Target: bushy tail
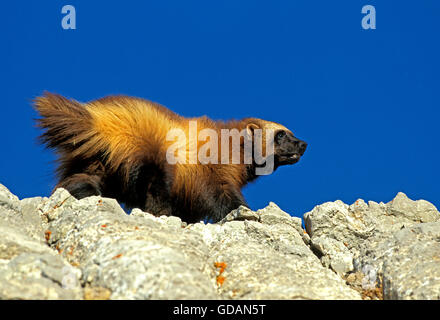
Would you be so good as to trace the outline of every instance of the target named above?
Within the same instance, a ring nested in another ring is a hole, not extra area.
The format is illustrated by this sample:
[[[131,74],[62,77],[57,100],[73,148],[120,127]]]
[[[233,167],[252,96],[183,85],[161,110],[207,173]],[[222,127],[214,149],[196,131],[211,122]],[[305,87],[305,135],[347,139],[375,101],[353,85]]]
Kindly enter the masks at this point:
[[[62,152],[71,152],[76,149],[86,140],[90,138],[91,116],[85,107],[80,103],[74,100],[70,100],[60,95],[45,92],[43,96],[39,97],[34,100],[34,107],[42,117],[37,120],[37,125],[45,131],[39,138],[41,142],[47,145],[47,147],[56,149]]]

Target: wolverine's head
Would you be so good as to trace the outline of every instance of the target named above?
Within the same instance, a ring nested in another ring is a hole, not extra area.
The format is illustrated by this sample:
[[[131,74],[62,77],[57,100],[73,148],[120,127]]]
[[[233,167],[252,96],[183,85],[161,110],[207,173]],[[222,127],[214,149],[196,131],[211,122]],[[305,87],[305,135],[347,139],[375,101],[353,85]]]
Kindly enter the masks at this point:
[[[256,129],[261,129],[262,133],[262,154],[264,158],[272,154],[267,148],[271,142],[272,143],[274,164],[275,169],[280,166],[293,164],[298,162],[305,151],[307,147],[307,143],[295,137],[293,133],[282,125],[274,122],[253,118],[255,119],[249,119],[249,122],[246,127],[249,134],[255,137],[255,133]],[[265,140],[267,144],[263,144]]]
[[[304,153],[307,147],[307,143],[295,137],[291,131],[282,129],[278,129],[280,130],[275,131],[274,136],[275,160],[275,165],[280,165],[293,164],[299,161],[301,157]]]

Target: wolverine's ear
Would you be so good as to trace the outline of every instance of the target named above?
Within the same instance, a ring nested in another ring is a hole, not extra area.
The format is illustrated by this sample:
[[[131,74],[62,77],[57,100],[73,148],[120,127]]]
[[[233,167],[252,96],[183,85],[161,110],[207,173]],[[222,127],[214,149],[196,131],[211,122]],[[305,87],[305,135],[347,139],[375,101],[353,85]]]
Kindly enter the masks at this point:
[[[256,129],[260,129],[260,128],[257,124],[253,123],[249,123],[248,125],[247,123],[246,130],[248,135],[252,137],[254,133],[255,128]]]

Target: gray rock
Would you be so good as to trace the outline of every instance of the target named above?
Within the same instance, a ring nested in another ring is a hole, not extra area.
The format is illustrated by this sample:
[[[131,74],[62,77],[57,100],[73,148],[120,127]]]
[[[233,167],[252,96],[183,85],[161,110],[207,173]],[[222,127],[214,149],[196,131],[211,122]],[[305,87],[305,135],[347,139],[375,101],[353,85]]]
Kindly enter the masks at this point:
[[[25,198],[20,201],[21,208],[20,215],[22,219],[23,223],[22,225],[26,233],[33,238],[41,241],[45,239],[46,235],[47,225],[41,218],[41,216],[38,210],[41,204],[48,200],[47,198],[37,197],[32,198]]]
[[[372,266],[376,269],[378,274],[383,278],[383,293],[385,299],[440,299],[440,222],[432,222],[430,223],[422,223],[406,228],[405,227],[388,238],[381,241],[369,250],[368,256],[361,256],[356,262],[362,266]]]
[[[5,259],[9,260],[18,255],[24,253],[50,253],[54,252],[42,241],[39,241],[34,239],[29,236],[21,229],[14,226],[6,225],[0,221],[0,259]]]
[[[340,275],[343,275],[354,270],[353,261],[353,255],[347,247],[341,242],[329,237],[322,236],[320,237],[315,237],[313,240],[313,246],[319,253],[321,257],[321,261],[323,265],[330,268]]]
[[[24,200],[20,201],[17,197],[13,195],[4,187],[0,184],[0,259],[4,259],[9,260],[22,253],[37,253],[41,254],[48,253],[52,253],[52,251],[47,245],[45,240],[43,224],[35,210],[35,202],[31,200]],[[31,207],[34,209],[31,213]]]
[[[81,299],[83,295],[79,280],[81,274],[80,270],[73,267],[64,262],[61,257],[51,254],[24,253],[15,257],[8,262],[0,264],[0,299],[51,299]]]
[[[137,210],[128,216],[119,206],[115,200],[98,197],[89,197],[79,201],[67,202],[60,207],[63,211],[48,225],[53,232],[50,242],[51,246],[61,251],[63,256],[71,263],[80,266],[83,272],[82,282],[87,286],[109,288],[112,299],[213,299],[217,297],[211,279],[202,272],[209,254],[198,235],[181,227],[180,219],[173,217],[155,217],[146,213],[141,213]]]
[[[45,232],[47,226],[41,218],[37,208],[47,199],[38,197],[20,200],[9,192],[4,186],[0,185],[0,299],[80,299],[83,295],[79,280],[81,271],[72,267],[46,244],[46,237],[51,236]]]
[[[260,221],[260,215],[246,207],[242,206],[231,212],[224,218],[218,223],[222,224],[231,221],[249,220]]]
[[[0,184],[0,227],[12,228],[19,229],[27,235],[37,240],[44,242],[45,234],[44,236],[45,227],[36,209],[43,200],[41,197],[24,199],[20,201],[16,196],[9,192],[7,188]]]
[[[112,199],[90,197],[79,201],[67,201],[56,210],[60,212],[50,214],[49,228],[53,232],[49,245],[61,251],[64,258],[81,268],[83,275],[81,280],[84,286],[103,287],[110,290],[112,299],[230,299],[234,298],[249,299],[359,299],[360,295],[349,287],[336,275],[322,265],[303,240],[305,236],[300,219],[291,217],[273,204],[257,212],[242,207],[231,213],[220,224],[209,224],[199,223],[187,226],[175,217],[156,217],[136,209],[127,216]],[[54,193],[54,198],[60,197]]]
[[[2,185],[0,185],[0,218],[2,222],[6,223],[10,223],[19,226],[20,224],[17,219],[21,211],[21,205],[19,199],[14,195],[5,187]]]
[[[2,210],[10,210],[18,212],[20,210],[18,197],[12,194],[9,190],[9,189],[4,186],[0,184],[0,207]]]
[[[271,201],[267,207],[259,210],[257,212],[260,216],[260,223],[271,225],[276,224],[285,224],[290,226],[296,230],[301,236],[303,240],[306,244],[309,244],[310,238],[306,231],[302,227],[302,222],[301,218],[291,216],[287,213],[282,210],[274,203]]]
[[[360,294],[348,288],[340,278],[328,269],[323,267],[317,258],[306,245],[301,236],[294,227],[280,223],[265,225],[256,221],[230,221],[221,226],[217,225],[211,225],[205,226],[198,224],[190,226],[203,234],[203,239],[211,251],[210,264],[218,267],[210,275],[216,277],[218,290],[220,297],[226,299],[360,299]]]
[[[403,193],[399,193],[389,204],[371,202],[367,204],[362,200],[357,200],[353,205],[349,206],[340,201],[330,202],[316,207],[304,215],[306,228],[311,237],[311,246],[319,255],[323,265],[328,266],[341,275],[346,275],[352,272],[364,273],[363,288],[367,290],[383,286],[383,298],[388,299],[438,299],[440,280],[438,274],[440,267],[436,262],[439,256],[438,229],[440,214],[432,204],[423,200],[414,201],[410,199]],[[419,230],[431,230],[425,232]],[[420,234],[417,238],[414,234]]]
[[[411,221],[418,222],[431,222],[440,220],[439,213],[436,207],[432,204],[424,200],[414,201],[410,199],[403,193],[399,192],[395,198],[390,202],[386,208],[387,213],[396,217],[404,218]]]
[[[439,212],[427,201],[413,201],[400,194],[389,204],[359,201],[350,206],[338,201],[318,206],[304,216],[307,232],[303,229],[301,219],[289,215],[273,203],[256,212],[242,206],[233,211],[217,224],[198,223],[187,225],[177,217],[169,216],[157,217],[135,208],[128,216],[114,199],[93,197],[77,200],[64,189],[59,189],[49,198],[32,198],[20,200],[0,184],[0,299],[265,299],[359,299],[368,295],[363,290],[370,286],[373,292],[380,283],[385,299],[438,299],[440,274],[438,267],[440,228]],[[350,279],[358,283],[357,287],[350,284]]]

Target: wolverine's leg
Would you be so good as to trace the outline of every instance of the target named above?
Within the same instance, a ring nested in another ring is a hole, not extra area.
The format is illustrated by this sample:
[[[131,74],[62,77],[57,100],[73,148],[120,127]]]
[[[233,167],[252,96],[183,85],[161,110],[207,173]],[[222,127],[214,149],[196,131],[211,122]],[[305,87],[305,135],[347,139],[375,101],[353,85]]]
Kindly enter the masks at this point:
[[[101,178],[96,175],[91,175],[80,173],[82,174],[75,174],[63,180],[56,186],[54,190],[61,187],[67,190],[72,195],[77,199],[81,199],[90,196],[97,195],[101,195]]]
[[[239,189],[232,186],[224,186],[221,188],[214,186],[205,185],[202,191],[198,193],[196,198],[192,199],[193,205],[191,212],[187,213],[185,221],[193,223],[205,218],[215,223],[223,219],[228,213],[242,205],[242,206],[249,207]]]
[[[208,207],[209,217],[214,221],[212,222],[217,222],[224,218],[227,214],[241,206],[249,207],[240,191],[233,188],[231,188],[225,192],[220,193],[215,197],[208,200],[206,204]]]

